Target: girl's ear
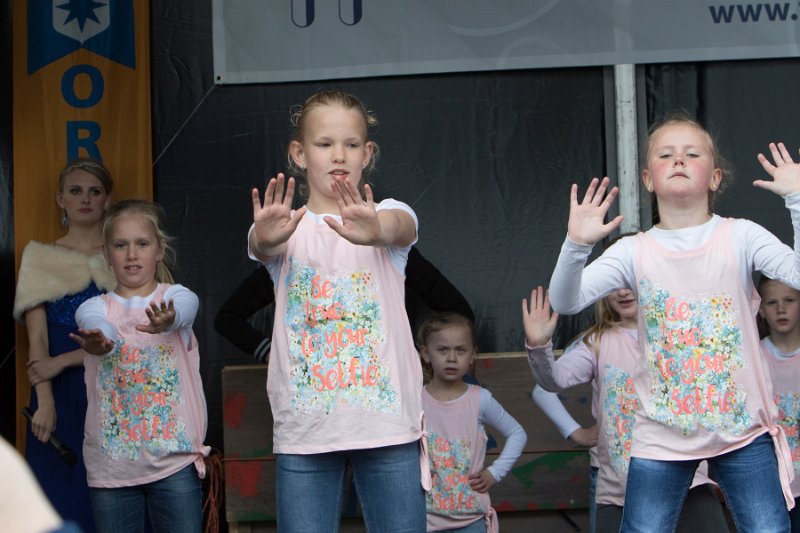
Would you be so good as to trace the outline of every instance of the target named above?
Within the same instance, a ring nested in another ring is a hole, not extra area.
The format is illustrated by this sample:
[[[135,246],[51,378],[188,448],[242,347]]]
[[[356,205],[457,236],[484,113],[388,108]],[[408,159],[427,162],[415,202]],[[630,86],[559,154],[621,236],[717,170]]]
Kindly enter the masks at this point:
[[[373,156],[375,144],[371,141],[367,141],[365,145],[365,158],[362,165],[362,168],[366,168],[369,164]]]
[[[59,208],[64,208],[63,201],[63,194],[62,192],[58,192],[56,196],[56,202]]]
[[[290,155],[296,166],[304,170],[306,166],[305,162],[303,146],[300,142],[295,140],[290,143],[289,150]]]
[[[711,182],[709,186],[712,191],[717,191],[721,183],[722,179],[722,170],[719,168],[715,168],[712,174]]]
[[[759,306],[758,314],[762,319],[766,320],[765,312],[764,311],[762,306]]]
[[[653,192],[653,188],[652,181],[649,171],[647,169],[643,169],[645,170],[642,170],[642,181],[647,191],[652,193]]]
[[[425,362],[429,364],[431,363],[429,354],[428,353],[426,346],[423,345],[419,347],[419,351],[420,355]]]

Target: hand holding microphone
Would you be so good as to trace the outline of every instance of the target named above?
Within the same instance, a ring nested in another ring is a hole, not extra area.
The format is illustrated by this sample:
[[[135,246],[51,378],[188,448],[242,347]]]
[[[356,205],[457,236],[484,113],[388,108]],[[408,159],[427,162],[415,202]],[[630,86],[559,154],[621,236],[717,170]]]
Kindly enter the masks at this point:
[[[52,431],[48,443],[56,449],[60,458],[68,465],[74,465],[77,461],[77,457],[74,451],[66,444]],[[23,415],[30,421],[32,421],[33,415],[28,407],[23,407],[22,410]]]

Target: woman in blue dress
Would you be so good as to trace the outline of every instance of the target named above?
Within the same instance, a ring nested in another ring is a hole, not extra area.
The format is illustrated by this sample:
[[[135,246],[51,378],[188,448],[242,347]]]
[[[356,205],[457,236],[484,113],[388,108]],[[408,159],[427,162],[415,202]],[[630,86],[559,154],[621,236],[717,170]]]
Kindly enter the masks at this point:
[[[61,221],[67,232],[53,243],[30,242],[23,251],[15,297],[14,317],[26,326],[29,343],[28,376],[32,386],[30,405],[32,419],[27,433],[26,458],[40,485],[62,518],[76,523],[87,533],[95,531],[82,455],[84,421],[87,403],[83,364],[86,354],[67,335],[77,329],[74,317],[76,308],[86,300],[101,293],[113,290],[116,282],[102,255],[102,227],[104,214],[109,204],[113,183],[107,169],[97,161],[82,158],[71,161],[59,175],[59,190],[56,199],[61,211]],[[47,442],[53,432],[74,451],[78,459],[76,464],[69,466]]]

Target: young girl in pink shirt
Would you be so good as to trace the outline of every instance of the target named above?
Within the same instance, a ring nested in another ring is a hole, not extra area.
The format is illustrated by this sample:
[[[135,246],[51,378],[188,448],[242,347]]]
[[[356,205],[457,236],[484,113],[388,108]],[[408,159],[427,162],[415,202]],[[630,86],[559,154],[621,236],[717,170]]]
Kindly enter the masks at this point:
[[[462,379],[474,363],[477,353],[474,327],[470,319],[454,313],[445,312],[433,314],[423,323],[418,332],[420,355],[432,370],[431,380],[423,389],[422,398],[426,419],[429,460],[433,484],[427,495],[427,531],[442,531],[466,533],[498,532],[497,515],[491,507],[488,491],[494,484],[502,480],[522,453],[527,437],[522,427],[493,397],[489,391],[479,386],[467,384]],[[489,467],[484,467],[487,438],[484,425],[489,425],[502,433],[507,441],[500,455]]]
[[[778,408],[778,424],[783,428],[789,444],[795,476],[791,484],[792,493],[795,499],[795,506],[789,513],[793,533],[800,532],[800,509],[797,504],[800,495],[800,435],[797,430],[800,425],[800,292],[785,284],[762,276],[758,284],[758,291],[761,297],[761,305],[759,311],[759,318],[764,336],[761,341],[762,350],[772,381],[775,402]]]
[[[595,303],[595,323],[565,350],[564,354],[555,361],[551,341],[558,315],[551,312],[546,291],[539,287],[532,291],[530,305],[523,300],[523,319],[529,363],[535,379],[547,391],[557,392],[582,383],[592,382],[592,413],[598,423],[597,445],[590,449],[591,464],[596,471],[596,484],[591,491],[596,507],[593,521],[590,508],[590,526],[592,532],[603,533],[618,532],[621,523],[624,506],[632,437],[638,405],[636,391],[631,377],[639,357],[637,323],[638,307],[634,293],[629,289],[619,289]],[[727,527],[724,514],[707,474],[707,465],[703,464],[696,472],[678,526],[678,531],[721,531]]]
[[[198,298],[192,291],[174,282],[167,265],[170,261],[171,249],[162,227],[162,210],[153,203],[141,200],[128,200],[112,205],[104,224],[105,254],[118,280],[114,292],[88,299],[76,311],[78,334],[71,337],[91,355],[84,363],[88,405],[85,424],[84,454],[96,526],[99,532],[145,532],[145,515],[150,517],[150,531],[197,533],[202,529],[202,488],[199,479],[205,475],[204,458],[211,449],[203,444],[207,427],[207,411],[199,369],[199,353],[192,327],[198,306]]]
[[[279,531],[338,531],[346,465],[351,464],[354,483],[369,531],[405,531],[417,533],[425,529],[425,500],[423,486],[428,487],[427,465],[419,450],[422,433],[422,371],[404,308],[404,274],[409,248],[417,239],[417,219],[411,207],[391,199],[375,204],[365,171],[373,165],[378,146],[368,138],[368,128],[377,122],[356,97],[339,91],[326,91],[315,94],[295,110],[288,156],[293,170],[304,177],[308,195],[306,206],[292,210],[295,180],[280,174],[269,180],[262,202],[257,188],[252,191],[253,222],[248,239],[250,256],[266,265],[275,286],[275,321],[268,367],[267,390],[274,421],[273,440],[276,457],[277,522]]]
[[[736,526],[742,530],[788,531],[786,507],[794,504],[790,489],[790,457],[785,436],[779,424],[755,323],[758,298],[750,277],[753,269],[800,288],[800,250],[792,250],[760,226],[746,220],[725,219],[713,214],[713,199],[725,180],[715,144],[709,133],[690,117],[676,117],[655,126],[648,137],[642,180],[646,189],[656,194],[659,222],[649,231],[620,240],[584,269],[593,245],[619,227],[621,216],[606,223],[603,219],[618,192],[615,187],[606,195],[609,179],[593,179],[582,201],[578,202],[576,185],[572,186],[568,233],[550,284],[550,301],[559,313],[573,314],[619,287],[633,287],[638,297],[640,358],[632,376],[640,404],[634,428],[621,531],[669,531],[675,528],[682,504],[698,464],[705,458],[725,495]],[[800,234],[800,164],[795,164],[783,144],[769,144],[774,164],[761,154],[758,159],[773,181],[755,180],[754,185],[783,196],[791,214],[796,235]]]

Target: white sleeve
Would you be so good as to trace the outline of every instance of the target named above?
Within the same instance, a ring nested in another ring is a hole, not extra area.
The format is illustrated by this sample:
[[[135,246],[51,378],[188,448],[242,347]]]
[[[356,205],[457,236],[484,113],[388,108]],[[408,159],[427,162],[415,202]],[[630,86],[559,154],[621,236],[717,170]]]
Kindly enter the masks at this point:
[[[554,360],[551,341],[546,345],[538,347],[531,347],[526,344],[529,365],[535,379],[546,391],[557,392],[581,384],[590,382],[595,378],[597,371],[597,356],[580,338],[568,346],[559,360]]]
[[[549,288],[549,300],[554,310],[561,314],[575,314],[617,289],[624,288],[636,289],[633,265],[633,242],[630,236],[619,240],[589,265],[585,266],[593,247],[576,243],[567,237],[562,246],[557,263],[551,278]]]
[[[401,210],[409,214],[412,218],[415,224],[416,234],[414,241],[409,245],[405,247],[398,247],[390,246],[386,248],[389,253],[390,259],[392,264],[398,272],[405,274],[405,270],[410,249],[418,240],[418,234],[419,226],[417,216],[411,207],[400,201],[392,199],[385,199],[376,206],[376,211],[381,210]]]
[[[507,440],[501,453],[488,469],[497,482],[501,481],[511,469],[523,451],[528,438],[521,425],[496,401],[488,390],[482,388],[480,402],[480,422],[486,424],[500,431]]]
[[[176,313],[175,321],[168,329],[161,333],[163,335],[173,331],[178,331],[184,344],[191,350],[192,338],[192,327],[198,311],[199,305],[199,299],[195,293],[189,289],[179,284],[169,286],[164,294],[164,300],[174,302],[174,306]]]
[[[734,236],[738,245],[745,247],[747,267],[761,272],[769,278],[782,282],[800,291],[800,193],[785,197],[785,203],[791,217],[794,234],[794,245],[793,249],[781,242],[777,237],[761,226],[751,221],[745,220],[738,220]]]
[[[548,418],[556,427],[563,437],[567,439],[577,430],[582,428],[569,413],[566,409],[556,393],[545,391],[540,385],[536,385],[533,390],[532,394],[532,398],[534,402],[544,413]]]
[[[175,320],[169,330],[173,331],[192,327],[198,311],[199,305],[199,298],[194,292],[182,285],[178,284],[174,284],[167,288],[164,294],[164,301],[174,303],[174,308],[176,313]]]
[[[118,332],[116,327],[107,320],[107,308],[105,302],[100,296],[96,296],[87,300],[80,305],[76,311],[75,318],[78,328],[86,330],[99,329],[106,337],[114,342],[118,341]]]

